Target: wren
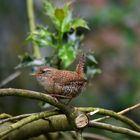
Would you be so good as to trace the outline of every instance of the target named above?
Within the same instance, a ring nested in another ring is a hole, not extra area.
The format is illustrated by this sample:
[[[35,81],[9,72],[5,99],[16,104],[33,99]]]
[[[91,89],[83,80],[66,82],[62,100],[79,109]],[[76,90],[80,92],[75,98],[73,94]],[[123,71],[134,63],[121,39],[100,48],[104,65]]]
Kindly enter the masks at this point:
[[[38,81],[44,88],[47,92],[49,94],[54,97],[58,99],[69,99],[69,103],[71,100],[72,99],[80,94],[82,90],[85,85],[86,81],[84,74],[85,57],[84,54],[81,54],[80,57],[79,62],[77,66],[75,71],[61,70],[51,67],[41,67],[36,71],[34,75],[35,75]]]

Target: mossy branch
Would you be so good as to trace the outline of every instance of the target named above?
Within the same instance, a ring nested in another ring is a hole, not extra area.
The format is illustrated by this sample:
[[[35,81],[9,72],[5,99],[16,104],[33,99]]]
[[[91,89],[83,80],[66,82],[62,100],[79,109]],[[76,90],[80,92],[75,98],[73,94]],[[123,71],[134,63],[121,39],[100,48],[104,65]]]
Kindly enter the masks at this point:
[[[5,113],[1,113],[3,114],[0,114],[0,119],[3,119],[13,117],[10,115]]]
[[[122,115],[110,110],[98,108],[86,107],[88,108],[78,108],[80,111],[85,112],[92,112],[98,109],[99,110],[98,113],[103,115],[107,115],[114,118],[119,120],[127,124],[137,131],[139,131],[140,133],[140,126],[137,124],[132,120],[127,117]],[[94,119],[93,122],[95,122]]]
[[[7,134],[21,127],[22,127],[27,124],[39,119],[48,117],[54,115],[58,114],[60,112],[56,111],[52,111],[50,112],[46,111],[44,112],[38,113],[30,116],[19,121],[13,124],[12,124],[9,126],[8,127],[5,131],[1,132],[0,133],[0,138],[1,138]]]
[[[106,129],[114,132],[125,133],[125,134],[130,133],[127,135],[131,135],[139,138],[140,126],[138,125],[132,120],[124,116],[110,110],[108,110],[100,108],[94,108],[90,107],[86,108],[72,108],[63,104],[54,98],[47,94],[42,93],[28,90],[20,89],[9,88],[7,89],[0,89],[0,96],[20,96],[22,97],[34,99],[46,102],[58,108],[62,113],[66,114],[65,118],[69,118],[64,120],[68,121],[66,122],[66,126],[63,125],[63,128],[61,125],[64,123],[60,118],[57,118],[57,124],[59,120],[63,122],[60,126],[56,126],[60,129],[56,131],[66,130],[75,130],[75,127],[80,127],[82,128],[88,124],[87,119],[85,114],[89,114],[97,110],[98,110],[96,113],[110,116],[115,118],[127,124],[135,129],[136,131],[129,130],[125,128],[121,129],[120,128],[118,132],[118,128],[114,129],[114,127],[110,127],[109,123],[108,125],[108,128],[103,127],[102,124],[96,123],[94,120],[89,123],[90,124],[98,124],[98,126],[97,127]],[[50,112],[43,112],[41,113],[29,114],[29,116],[19,121],[10,125],[3,131],[1,131],[0,135],[1,137],[5,135],[7,136],[11,134],[11,132],[15,132],[16,129],[19,128],[18,130],[23,128],[34,123],[39,121],[41,117],[42,118],[46,117],[50,115],[52,116],[48,118],[50,118],[49,120],[53,117],[55,117],[51,115],[56,115],[59,112],[52,112],[54,111]],[[51,127],[52,128],[46,128],[49,130],[46,132],[53,132],[57,130],[56,129]],[[84,126],[83,126],[81,127],[81,120],[82,118],[82,121],[85,120]],[[50,114],[48,115],[47,113],[48,113]],[[2,127],[4,125],[3,123]],[[17,132],[16,132],[17,134],[19,133]]]
[[[5,88],[7,89],[0,89],[0,96],[19,96],[21,97],[33,99],[46,102],[60,109],[63,113],[68,114],[69,114],[69,110],[70,110],[72,109],[68,107],[70,106],[66,106],[58,101],[56,98],[54,98],[48,94],[46,94],[39,92],[29,90],[21,89],[9,88]]]
[[[0,116],[0,125],[6,122],[11,122],[19,120],[32,115],[36,114],[37,113],[24,114],[16,116],[12,116],[8,114],[2,113]]]
[[[64,104],[60,102],[55,98],[52,97],[52,96],[42,93],[28,90],[20,89],[9,88],[7,89],[0,89],[0,96],[19,96],[27,98],[30,98],[46,102],[56,107],[61,110],[61,112],[65,113],[71,126],[73,126],[73,128],[79,128],[83,127],[88,124],[88,119],[86,115],[85,114],[81,112],[77,109],[67,106]],[[4,134],[7,133],[6,134],[10,132],[11,130],[10,131],[8,130],[9,131],[4,133]]]
[[[1,138],[2,139],[6,138],[10,138],[12,140],[26,139],[34,136],[34,137],[47,132],[50,133],[48,132],[65,131],[70,131],[74,130],[72,126],[69,123],[66,116],[62,114],[63,115],[57,115],[49,117],[45,119],[39,119],[35,121],[32,121],[21,127],[17,130],[13,129],[15,130],[13,132],[8,134]],[[102,129],[108,130],[114,132],[125,134],[135,137],[140,138],[140,133],[129,129],[115,126],[108,124],[96,122],[89,122],[88,128],[89,127],[90,127]],[[11,127],[11,123],[8,127],[7,125],[8,129],[10,125]],[[43,116],[40,117],[44,117],[44,114]],[[26,117],[28,118],[27,120],[30,118]],[[33,116],[32,118],[34,118]],[[22,120],[21,122],[23,122]],[[26,121],[26,118],[25,119]]]

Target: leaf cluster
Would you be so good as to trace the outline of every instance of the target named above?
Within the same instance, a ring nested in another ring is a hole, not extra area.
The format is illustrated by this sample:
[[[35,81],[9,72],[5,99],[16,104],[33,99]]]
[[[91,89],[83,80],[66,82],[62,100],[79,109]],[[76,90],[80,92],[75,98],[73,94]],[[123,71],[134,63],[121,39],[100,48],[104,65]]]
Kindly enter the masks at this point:
[[[86,21],[80,18],[75,18],[72,16],[71,3],[67,3],[62,7],[56,7],[51,1],[45,0],[43,6],[44,4],[44,13],[46,14],[47,18],[49,18],[54,28],[53,30],[48,26],[38,25],[35,30],[28,35],[27,40],[27,41],[32,43],[34,45],[39,47],[40,53],[42,48],[46,48],[42,51],[47,51],[49,47],[50,48],[54,51],[53,52],[50,56],[48,56],[39,60],[36,58],[31,54],[26,53],[22,55],[19,56],[20,60],[20,63],[16,68],[40,65],[47,65],[55,67],[62,69],[63,68],[68,68],[71,63],[76,59],[76,57],[80,50],[81,42],[83,38],[83,35],[78,35],[77,33],[77,29],[80,28],[89,29],[88,25],[87,25]],[[93,53],[88,53],[87,56],[88,64],[86,68],[87,77],[89,78],[93,76],[98,70],[97,70],[92,66],[97,63],[94,57]]]
[[[57,58],[60,62],[61,67],[67,68],[75,59],[78,52],[78,50],[80,46],[80,42],[82,38],[82,36],[77,36],[76,31],[76,29],[80,27],[84,28],[89,29],[88,25],[87,25],[86,21],[80,18],[73,18],[72,16],[72,12],[70,7],[71,3],[67,3],[62,7],[61,8],[57,8],[53,3],[48,1],[44,1],[44,9],[45,13],[50,19],[55,30],[53,31],[50,30],[49,27],[42,26],[42,25],[37,27],[37,28],[34,32],[30,33],[27,39],[27,40],[40,47],[40,48],[44,48],[49,47],[56,51],[54,51],[57,56]]]

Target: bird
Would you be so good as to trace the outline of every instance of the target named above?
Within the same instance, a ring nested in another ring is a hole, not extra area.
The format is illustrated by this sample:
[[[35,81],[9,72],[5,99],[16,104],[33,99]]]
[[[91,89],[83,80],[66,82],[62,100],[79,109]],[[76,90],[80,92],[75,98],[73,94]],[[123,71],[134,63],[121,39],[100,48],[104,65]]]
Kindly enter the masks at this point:
[[[44,88],[46,92],[57,99],[67,99],[69,100],[68,103],[74,98],[80,94],[87,81],[85,77],[84,70],[85,61],[85,57],[84,53],[82,53],[79,58],[79,62],[76,67],[75,71],[63,70],[58,69],[53,67],[43,66],[45,67],[39,67],[35,73],[36,74],[34,74],[37,80]]]

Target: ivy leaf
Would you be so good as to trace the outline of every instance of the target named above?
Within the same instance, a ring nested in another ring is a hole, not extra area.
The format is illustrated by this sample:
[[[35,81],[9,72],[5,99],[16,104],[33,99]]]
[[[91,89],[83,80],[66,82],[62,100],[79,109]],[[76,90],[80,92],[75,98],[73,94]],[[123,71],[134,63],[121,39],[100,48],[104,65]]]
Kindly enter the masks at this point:
[[[72,24],[72,28],[77,29],[75,28],[82,27],[88,29],[89,29],[89,28],[85,20],[78,18],[77,18],[73,20]]]

